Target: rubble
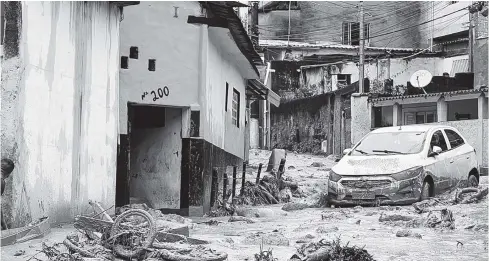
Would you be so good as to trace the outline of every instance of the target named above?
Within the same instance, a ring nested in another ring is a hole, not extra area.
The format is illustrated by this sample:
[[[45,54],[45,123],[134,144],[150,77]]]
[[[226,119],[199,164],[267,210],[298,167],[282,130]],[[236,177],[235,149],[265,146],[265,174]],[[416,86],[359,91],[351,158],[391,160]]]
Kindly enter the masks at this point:
[[[420,239],[423,237],[418,233],[414,233],[410,230],[406,229],[404,229],[396,232],[396,237],[411,237]]]
[[[250,218],[243,217],[239,216],[233,216],[227,221],[230,222],[245,222],[249,224],[255,223],[255,221]]]
[[[435,228],[447,228],[452,230],[455,229],[455,219],[451,210],[445,209],[443,209],[439,211],[431,211],[428,215],[425,225],[426,227]]]
[[[292,256],[289,261],[301,260],[314,261],[321,261],[325,260],[330,261],[373,261],[373,258],[365,249],[354,246],[350,247],[348,243],[344,246],[341,246],[340,240],[339,238],[330,242],[323,240],[316,243],[310,243],[304,244],[297,249],[297,253]]]
[[[116,210],[117,216],[113,220],[111,216],[96,211],[96,215],[92,217],[84,216],[77,216],[74,224],[79,232],[69,234],[63,242],[50,246],[43,243],[42,253],[50,260],[83,260],[87,258],[106,260],[116,260],[116,258],[146,260],[162,259],[172,261],[196,261],[200,260],[211,261],[218,261],[227,259],[227,253],[217,252],[204,246],[206,241],[192,240],[185,235],[180,235],[169,233],[172,229],[171,223],[179,226],[189,222],[185,218],[175,215],[163,215],[159,211],[149,208],[143,204],[134,206],[127,206]],[[90,202],[91,205],[101,208],[97,203]],[[158,227],[157,220],[162,222]],[[101,215],[101,219],[95,218]]]
[[[265,244],[263,245],[284,246],[289,246],[289,241],[282,233],[278,232],[257,232],[249,235],[244,239],[244,243],[250,245],[258,245]]]
[[[331,233],[339,231],[338,227],[334,226],[335,227],[329,227],[319,226],[318,228],[317,226],[316,232],[319,233]]]
[[[290,211],[301,210],[309,207],[309,205],[304,203],[286,203],[282,208],[282,210],[286,211]]]

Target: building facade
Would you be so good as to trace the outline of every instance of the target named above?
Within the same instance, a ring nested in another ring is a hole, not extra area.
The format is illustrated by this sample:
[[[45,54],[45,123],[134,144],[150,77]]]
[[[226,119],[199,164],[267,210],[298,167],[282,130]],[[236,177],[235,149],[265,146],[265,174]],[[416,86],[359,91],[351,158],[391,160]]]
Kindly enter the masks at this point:
[[[233,9],[243,5],[235,2],[143,2],[138,6],[125,12],[121,27],[120,115],[119,120],[121,145],[119,151],[117,204],[122,205],[134,200],[142,200],[152,207],[170,213],[178,213],[184,215],[201,215],[209,211],[212,205],[212,171],[217,169],[220,181],[230,166],[241,166],[248,156],[249,142],[249,114],[247,104],[252,100],[266,100],[270,90],[258,81],[260,77],[256,66],[262,65],[262,60],[254,49],[243,25]]]
[[[118,119],[119,108],[118,97],[119,26],[123,6],[137,4],[132,2],[2,2],[2,13],[6,29],[3,37],[1,125],[2,156],[13,160],[16,166],[7,183],[7,189],[2,198],[2,211],[11,227],[22,226],[38,218],[48,216],[51,223],[71,222],[74,216],[85,211],[89,200],[95,200],[107,207],[114,205],[116,176]]]

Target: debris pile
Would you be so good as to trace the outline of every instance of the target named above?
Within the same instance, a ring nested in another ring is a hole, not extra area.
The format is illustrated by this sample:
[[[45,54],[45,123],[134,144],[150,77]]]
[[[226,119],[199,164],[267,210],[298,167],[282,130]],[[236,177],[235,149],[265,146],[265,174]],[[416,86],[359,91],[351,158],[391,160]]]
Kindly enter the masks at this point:
[[[455,219],[453,215],[452,211],[445,208],[446,209],[442,209],[439,211],[433,211],[429,212],[425,225],[426,227],[437,228],[442,228],[455,229]]]
[[[257,185],[249,181],[246,182],[245,186],[244,193],[233,200],[233,204],[240,205],[264,205],[277,204],[281,202],[286,202],[291,200],[291,196],[299,196],[298,184],[289,180],[285,180],[279,175],[276,177],[272,175],[264,175]]]
[[[68,235],[62,244],[56,244],[52,246],[43,245],[42,253],[50,260],[84,260],[84,258],[96,258],[104,260],[115,260],[115,258],[144,260],[191,261],[203,260],[208,261],[218,261],[227,259],[227,253],[217,252],[202,245],[206,242],[191,239],[186,236],[171,233],[172,229],[172,223],[185,224],[190,221],[177,215],[164,215],[160,212],[143,205],[127,206],[116,210],[117,215],[113,220],[97,202],[89,202],[98,213],[92,216],[76,216],[74,226],[79,231]],[[157,225],[157,221],[164,222]]]
[[[344,246],[342,246],[339,238],[330,242],[325,240],[321,240],[316,243],[309,243],[301,245],[297,250],[297,253],[293,255],[289,261],[297,261],[301,260],[316,261],[321,261],[325,260],[330,261],[374,261],[373,257],[363,248],[361,248],[354,246],[350,247],[348,243]]]

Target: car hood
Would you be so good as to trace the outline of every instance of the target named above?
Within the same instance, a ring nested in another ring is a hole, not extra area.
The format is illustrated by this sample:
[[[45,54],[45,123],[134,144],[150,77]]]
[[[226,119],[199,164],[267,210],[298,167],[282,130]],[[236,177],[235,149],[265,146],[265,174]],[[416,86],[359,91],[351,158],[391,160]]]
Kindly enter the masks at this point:
[[[377,175],[397,173],[420,165],[420,157],[416,154],[411,155],[397,155],[375,156],[345,156],[331,169],[336,173],[342,175]]]

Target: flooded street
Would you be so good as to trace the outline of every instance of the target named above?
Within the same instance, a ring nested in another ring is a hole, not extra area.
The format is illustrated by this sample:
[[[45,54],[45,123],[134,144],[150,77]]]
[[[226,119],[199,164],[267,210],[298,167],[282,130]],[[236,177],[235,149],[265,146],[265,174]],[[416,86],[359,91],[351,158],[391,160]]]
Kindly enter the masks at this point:
[[[406,223],[391,223],[378,221],[381,215],[399,215],[405,217],[421,217],[412,206],[393,207],[389,206],[378,207],[334,208],[309,208],[292,211],[282,211],[283,204],[264,206],[239,207],[238,214],[248,217],[249,221],[227,222],[231,217],[192,217],[192,224],[190,228],[190,237],[209,241],[208,247],[228,253],[228,261],[255,260],[254,255],[260,252],[260,246],[265,250],[271,250],[274,258],[278,260],[289,260],[298,247],[306,243],[319,241],[323,239],[330,241],[340,238],[342,245],[363,247],[377,260],[487,260],[487,210],[488,203],[487,198],[478,203],[453,205],[446,207],[452,211],[455,222],[455,230],[429,228],[421,226],[412,228]],[[335,163],[321,156],[288,153],[285,176],[298,182],[305,198],[293,198],[292,202],[302,202],[312,206],[325,190],[328,170]],[[68,233],[75,230],[69,226],[62,229],[55,228],[51,234],[44,238],[2,248],[2,259],[7,260],[23,260],[36,253],[36,249],[40,249],[43,241],[49,244],[61,242]],[[270,151],[252,151],[250,165],[266,164]],[[399,237],[395,235],[400,231],[409,231],[415,236]],[[26,251],[25,255],[17,257],[13,255],[20,250]],[[483,177],[481,182],[484,187],[488,185],[488,177]],[[218,221],[211,225],[201,223],[211,220]],[[257,172],[251,168],[251,172]]]
[[[250,208],[243,212],[249,213],[255,222],[251,224],[244,222],[228,222],[229,217],[207,218],[193,218],[194,222],[208,221],[212,219],[222,222],[216,225],[197,224],[191,231],[191,235],[198,238],[208,240],[213,248],[227,252],[230,260],[253,260],[254,254],[260,252],[261,234],[265,239],[264,250],[272,249],[273,257],[279,260],[287,260],[296,252],[296,248],[306,242],[313,242],[323,239],[332,240],[340,237],[342,244],[362,246],[377,260],[487,260],[487,241],[488,203],[487,198],[480,203],[449,206],[448,209],[452,210],[455,220],[455,229],[451,231],[423,227],[409,228],[413,234],[418,233],[423,238],[409,237],[396,237],[397,232],[407,228],[380,223],[379,218],[381,214],[400,214],[410,216],[419,216],[412,206],[392,207],[346,208],[311,208],[287,212],[280,210],[284,204]],[[300,187],[308,197],[303,199],[294,198],[293,202],[305,202],[312,203],[325,188],[325,179],[327,180],[327,170],[335,163],[317,156],[288,153],[286,167],[289,167],[285,175],[299,182]],[[249,163],[261,161],[266,163],[264,152],[251,152],[255,157]],[[481,230],[477,231],[465,229],[467,226],[480,224]],[[488,177],[482,177],[481,182],[484,186],[488,185]],[[325,166],[317,167],[311,166],[313,162],[321,162]],[[256,212],[260,217],[252,217]]]

